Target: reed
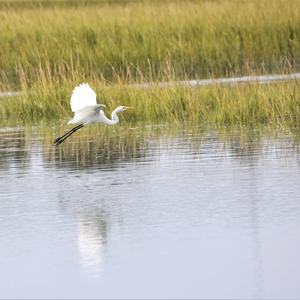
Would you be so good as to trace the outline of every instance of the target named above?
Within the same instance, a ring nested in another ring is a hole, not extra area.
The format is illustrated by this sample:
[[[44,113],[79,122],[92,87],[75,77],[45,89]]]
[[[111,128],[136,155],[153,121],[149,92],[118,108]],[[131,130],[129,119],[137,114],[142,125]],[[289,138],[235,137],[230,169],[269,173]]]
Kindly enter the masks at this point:
[[[268,73],[299,69],[300,45],[300,2],[296,0],[267,0],[239,1],[235,0],[213,1],[58,1],[2,1],[0,3],[0,38],[1,42],[0,53],[0,81],[12,84],[18,88],[22,86],[23,74],[30,86],[43,77],[48,80],[72,81],[101,79],[105,81],[122,82],[132,82],[200,78],[245,74],[251,70],[257,73]]]
[[[269,124],[292,127],[298,127],[300,123],[300,99],[299,94],[300,86],[297,81],[286,82],[268,85],[254,84],[247,84],[230,87],[215,86],[194,88],[184,87],[161,88],[154,86],[149,89],[143,89],[121,84],[106,85],[100,82],[90,83],[97,92],[99,102],[106,105],[106,110],[108,114],[118,105],[126,105],[135,107],[135,109],[121,114],[121,122],[169,122],[174,123],[190,122],[200,124],[225,125],[247,125],[254,126],[260,124]],[[2,99],[0,103],[0,113],[3,119],[35,120],[46,119],[50,120],[60,118],[66,121],[72,116],[69,106],[70,91],[73,89],[68,81],[64,84],[52,82],[45,86],[40,82],[32,87],[25,96],[19,97]]]
[[[0,0],[0,91],[11,90],[22,90],[22,97],[0,99],[0,115],[2,120],[13,119],[29,121],[70,117],[69,106],[70,93],[76,84],[87,81],[96,89],[101,102],[107,105],[107,111],[120,104],[135,106],[135,111],[124,113],[120,118],[135,122],[181,122],[185,120],[191,122],[226,125],[284,124],[290,127],[298,126],[300,113],[299,86],[298,82],[282,83],[268,86],[246,85],[230,88],[217,86],[201,88],[176,87],[165,89],[155,87],[147,90],[130,87],[130,83],[165,81],[169,80],[279,72],[291,72],[299,69],[300,47],[300,5],[298,0],[277,0],[171,1],[45,1]]]

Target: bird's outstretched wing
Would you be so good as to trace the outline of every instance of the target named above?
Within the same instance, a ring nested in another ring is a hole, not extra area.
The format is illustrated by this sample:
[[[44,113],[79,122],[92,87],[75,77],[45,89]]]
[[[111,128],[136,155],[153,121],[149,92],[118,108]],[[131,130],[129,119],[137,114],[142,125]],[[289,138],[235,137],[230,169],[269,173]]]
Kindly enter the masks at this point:
[[[82,109],[87,106],[95,105],[97,104],[96,99],[96,94],[94,90],[90,87],[88,83],[83,83],[78,86],[74,88],[70,101],[71,109],[73,112],[77,112],[77,111]]]

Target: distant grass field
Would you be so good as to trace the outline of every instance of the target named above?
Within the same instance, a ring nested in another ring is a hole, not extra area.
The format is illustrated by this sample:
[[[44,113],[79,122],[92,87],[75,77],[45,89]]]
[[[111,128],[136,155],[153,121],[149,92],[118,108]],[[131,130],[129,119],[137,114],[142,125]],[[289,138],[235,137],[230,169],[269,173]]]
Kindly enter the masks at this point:
[[[229,0],[217,1],[83,1],[6,1],[0,0],[0,58],[1,82],[20,86],[21,77],[26,79],[29,85],[41,77],[67,80],[93,80],[94,78],[117,82],[152,81],[162,80],[224,76],[249,73],[275,73],[299,69],[300,57],[300,0],[251,0],[247,1]]]
[[[99,92],[100,101],[108,105],[108,110],[119,104],[136,106],[136,110],[121,117],[131,121],[181,121],[186,119],[195,122],[206,122],[214,124],[280,124],[299,125],[300,111],[299,84],[295,82],[276,84],[268,86],[253,85],[230,88],[226,87],[179,88],[142,90],[128,87],[128,83],[168,80],[190,79],[238,75],[291,72],[300,70],[300,0],[258,0],[240,1],[236,0],[162,1],[82,1],[46,0],[42,1],[0,0],[0,90],[22,90],[25,95],[19,98],[0,98],[0,115],[2,119],[13,118],[30,121],[70,116],[68,103],[71,92],[75,85],[87,81]]]

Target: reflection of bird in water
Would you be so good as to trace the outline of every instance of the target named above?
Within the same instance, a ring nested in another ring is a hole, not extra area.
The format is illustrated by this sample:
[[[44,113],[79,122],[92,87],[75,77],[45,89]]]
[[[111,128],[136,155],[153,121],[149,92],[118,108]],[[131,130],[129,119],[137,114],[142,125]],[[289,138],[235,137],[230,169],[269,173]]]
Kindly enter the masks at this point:
[[[103,252],[106,239],[106,230],[107,230],[105,221],[102,218],[102,216],[96,215],[81,215],[78,222],[78,247],[81,261],[84,267],[91,270],[97,270],[101,265],[103,258]]]
[[[118,123],[119,119],[116,113],[122,112],[126,110],[131,107],[122,106],[118,106],[111,114],[111,119],[107,118],[104,112],[101,108],[106,106],[102,104],[97,104],[96,99],[96,93],[86,82],[74,88],[70,101],[71,109],[75,114],[73,118],[67,124],[79,124],[73,128],[60,137],[54,140],[54,145],[56,146],[60,144],[79,129],[88,124],[95,122],[103,123],[109,125],[114,125]]]

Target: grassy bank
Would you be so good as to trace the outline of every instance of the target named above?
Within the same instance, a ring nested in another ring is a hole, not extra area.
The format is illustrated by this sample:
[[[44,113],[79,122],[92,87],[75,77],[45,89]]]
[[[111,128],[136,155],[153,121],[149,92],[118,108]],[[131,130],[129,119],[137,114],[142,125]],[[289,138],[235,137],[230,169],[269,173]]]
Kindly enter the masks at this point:
[[[90,85],[97,90],[99,102],[107,105],[106,111],[110,113],[113,108],[121,104],[135,107],[135,109],[122,114],[121,119],[128,122],[170,122],[174,123],[184,121],[218,125],[248,125],[269,124],[296,127],[300,125],[300,82],[292,81],[269,85],[249,84],[232,87],[224,87],[216,86],[196,88],[182,87],[176,87],[163,89],[156,87],[149,89],[141,89],[119,84],[115,85],[104,85],[99,82]],[[0,113],[3,117],[11,119],[32,120],[62,118],[66,120],[71,117],[69,102],[71,88],[67,82],[64,86],[60,83],[45,83],[47,88],[40,82],[22,97],[12,97],[0,100]]]
[[[121,82],[150,81],[234,75],[248,73],[250,69],[256,73],[266,73],[283,72],[287,70],[299,70],[300,46],[300,4],[298,0],[263,0],[241,1],[234,0],[214,1],[56,1],[2,1],[0,3],[0,38],[1,42],[0,53],[0,80],[3,85],[13,85],[20,88],[25,77],[27,85],[32,85],[43,76],[49,81],[65,81],[96,80]]]

